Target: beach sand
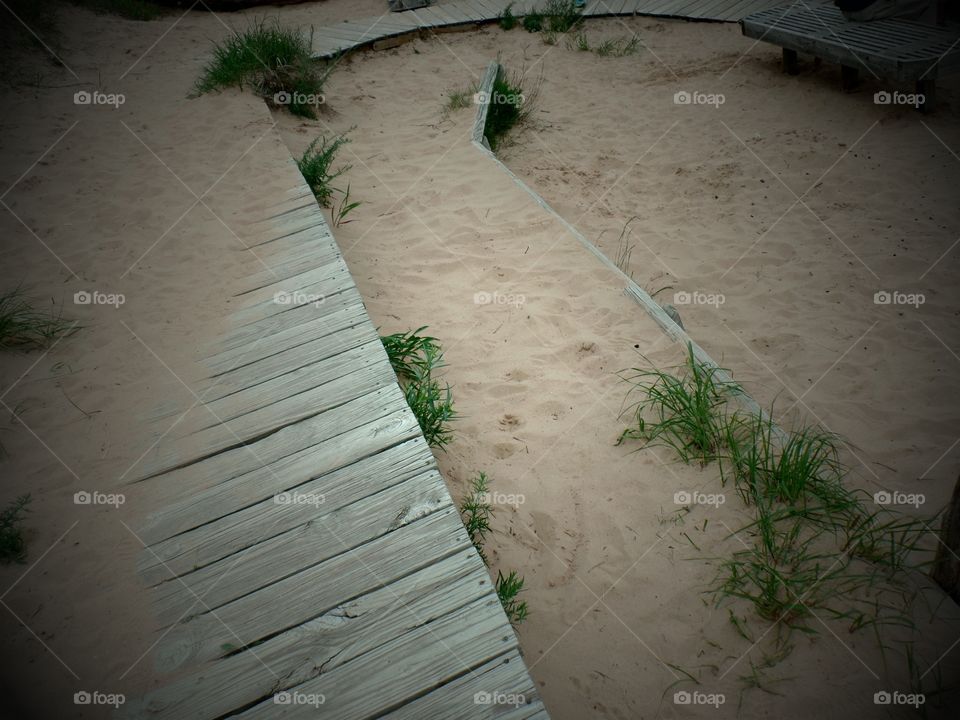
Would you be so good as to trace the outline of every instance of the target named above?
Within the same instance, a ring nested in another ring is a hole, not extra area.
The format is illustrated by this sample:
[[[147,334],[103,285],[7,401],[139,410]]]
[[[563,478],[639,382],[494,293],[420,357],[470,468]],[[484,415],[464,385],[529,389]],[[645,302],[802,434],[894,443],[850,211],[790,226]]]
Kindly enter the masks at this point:
[[[432,38],[340,61],[329,81],[321,120],[301,121],[234,90],[194,100],[186,97],[223,25],[209,15],[189,13],[178,22],[133,23],[69,10],[64,59],[81,80],[127,95],[121,108],[77,108],[71,71],[46,67],[50,87],[4,90],[3,191],[0,225],[5,240],[2,288],[18,285],[84,326],[46,353],[0,357],[4,498],[31,492],[27,565],[2,566],[6,654],[4,680],[13,714],[71,717],[73,693],[81,689],[138,694],[160,682],[152,673],[153,616],[133,568],[142,548],[133,531],[158,498],[125,481],[164,431],[151,418],[187,408],[208,340],[222,332],[232,284],[250,269],[243,229],[282,188],[270,179],[320,133],[352,132],[341,161],[353,167],[340,179],[362,203],[335,233],[375,324],[385,333],[425,326],[442,342],[459,414],[454,442],[437,460],[457,500],[477,471],[487,472],[499,501],[488,546],[492,571],[520,571],[531,616],[518,630],[527,663],[554,718],[735,717],[800,717],[877,716],[873,692],[909,688],[901,655],[886,668],[869,631],[852,634],[828,619],[814,638],[794,635],[792,654],[765,675],[773,696],[743,680],[773,647],[767,624],[753,617],[746,641],[706,594],[722,558],[743,546],[731,533],[751,518],[731,492],[721,508],[693,507],[687,515],[673,500],[677,491],[723,492],[716,468],[679,465],[666,451],[616,445],[625,388],[616,372],[633,366],[673,367],[684,354],[624,292],[622,283],[468,140],[473,108],[443,113],[447,93],[475,81],[500,49],[505,65],[544,73],[537,114],[501,157],[568,220],[613,257],[620,228],[635,214],[631,272],[643,287],[725,295],[721,306],[678,306],[688,331],[763,404],[789,405],[801,394],[804,414],[846,437],[854,451],[854,484],[926,493],[930,509],[946,501],[957,473],[956,291],[948,281],[957,264],[951,252],[919,279],[956,238],[960,224],[951,194],[960,166],[942,144],[960,146],[949,83],[939,113],[928,118],[870,104],[871,89],[843,96],[825,70],[790,79],[777,74],[775,53],[740,37],[736,26],[640,20],[590,22],[597,38],[639,31],[649,48],[633,58],[599,58],[493,28]],[[947,602],[917,642],[927,664],[943,654],[944,682],[957,678],[958,609]],[[318,2],[277,10],[290,23],[318,24],[380,12],[380,2]],[[721,709],[677,707],[671,696],[688,674],[727,700]],[[747,252],[795,199],[764,166],[770,166],[800,196],[844,151],[851,150],[805,199],[825,223],[799,205]],[[717,88],[728,100],[720,109],[674,106],[674,92]],[[875,306],[872,294],[884,289],[926,293],[922,308]],[[120,508],[74,505],[81,490],[125,493]],[[124,294],[120,307],[73,304],[75,291]]]

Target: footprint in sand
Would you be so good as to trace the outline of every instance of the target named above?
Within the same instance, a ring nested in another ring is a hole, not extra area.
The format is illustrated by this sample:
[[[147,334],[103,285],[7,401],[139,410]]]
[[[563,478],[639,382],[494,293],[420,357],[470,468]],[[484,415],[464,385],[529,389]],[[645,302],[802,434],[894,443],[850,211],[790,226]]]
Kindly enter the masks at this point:
[[[598,349],[596,343],[584,341],[580,343],[577,353],[578,358],[581,358],[595,354]]]
[[[498,459],[505,459],[515,454],[521,446],[515,443],[498,443],[493,446],[494,456]]]
[[[521,424],[520,418],[511,414],[506,414],[499,420],[499,424],[502,430],[509,431],[517,427]]]

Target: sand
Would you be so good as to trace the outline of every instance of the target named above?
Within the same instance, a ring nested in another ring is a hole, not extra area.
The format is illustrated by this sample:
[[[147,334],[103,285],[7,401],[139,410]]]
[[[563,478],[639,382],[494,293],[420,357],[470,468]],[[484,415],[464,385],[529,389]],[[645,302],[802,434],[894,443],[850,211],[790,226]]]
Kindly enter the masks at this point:
[[[2,288],[23,281],[35,297],[60,304],[85,327],[44,354],[0,358],[0,394],[21,419],[3,423],[5,495],[32,492],[28,565],[1,567],[7,612],[6,690],[28,717],[72,716],[71,694],[80,689],[137,694],[153,686],[151,612],[133,569],[141,547],[131,530],[158,500],[132,486],[121,508],[74,506],[77,490],[115,492],[161,431],[149,419],[190,405],[189,384],[208,338],[221,333],[231,285],[254,261],[242,247],[243,227],[279,189],[270,173],[318,135],[353,130],[342,160],[354,166],[343,178],[362,204],[335,233],[375,323],[386,333],[426,325],[443,343],[458,410],[455,442],[437,459],[456,499],[477,471],[488,473],[494,490],[524,502],[498,504],[489,549],[492,569],[524,574],[531,615],[518,631],[527,662],[555,718],[714,717],[779,717],[878,717],[873,692],[909,688],[902,656],[884,663],[869,632],[847,634],[843,623],[828,621],[811,640],[797,634],[790,657],[765,674],[770,695],[742,680],[773,646],[763,621],[747,623],[757,646],[739,636],[705,591],[717,571],[707,560],[742,547],[728,534],[750,518],[733,496],[722,508],[696,507],[685,516],[672,499],[677,491],[723,492],[715,469],[682,466],[663,451],[616,447],[624,389],[616,371],[646,363],[674,366],[683,354],[622,290],[623,284],[468,140],[472,109],[443,113],[446,92],[467,86],[501,49],[505,65],[544,71],[538,112],[501,158],[589,238],[615,256],[617,234],[632,215],[632,274],[647,289],[724,294],[722,306],[678,306],[688,331],[762,403],[788,406],[801,395],[803,415],[847,437],[856,454],[853,483],[924,492],[933,506],[946,501],[957,473],[956,312],[952,253],[919,278],[956,238],[960,219],[951,195],[960,166],[941,144],[960,146],[949,84],[939,114],[926,118],[870,104],[871,85],[854,97],[839,94],[827,69],[788,79],[777,74],[775,53],[739,37],[736,27],[638,20],[590,23],[596,38],[639,31],[650,48],[633,58],[599,58],[492,28],[419,42],[342,61],[328,82],[328,108],[319,121],[300,121],[235,91],[191,101],[185,97],[213,39],[226,31],[216,18],[191,12],[123,79],[103,85],[128,97],[119,110],[73,106],[74,87],[4,91],[3,188],[27,173],[4,200],[41,240],[5,210],[0,215],[5,242]],[[67,63],[84,81],[124,72],[173,22],[131,23],[70,11]],[[917,643],[927,664],[942,655],[945,682],[957,677],[958,610],[948,602]],[[380,3],[327,2],[280,9],[289,22],[316,23],[377,13]],[[725,694],[722,709],[676,707],[672,695],[689,672],[701,691]],[[846,149],[850,151],[804,199],[828,227],[798,205],[751,250],[750,246],[795,200],[764,163],[800,196]],[[685,88],[726,93],[722,108],[677,107],[672,94]],[[920,309],[873,305],[880,289],[925,292]],[[72,305],[73,293],[84,289],[125,294],[120,308]],[[56,85],[76,82],[68,72],[47,70]],[[202,204],[182,215],[225,172]],[[31,163],[65,132],[64,138],[34,167]]]

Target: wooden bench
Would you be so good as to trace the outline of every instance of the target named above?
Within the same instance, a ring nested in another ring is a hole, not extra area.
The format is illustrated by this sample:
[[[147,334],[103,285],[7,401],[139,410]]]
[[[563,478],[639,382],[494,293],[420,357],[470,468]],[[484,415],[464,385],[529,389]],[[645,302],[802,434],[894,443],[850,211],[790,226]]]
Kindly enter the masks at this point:
[[[918,108],[925,112],[931,111],[935,103],[935,82],[938,73],[946,73],[960,68],[960,35],[955,31],[901,19],[886,19],[863,22],[848,21],[834,5],[812,5],[797,4],[764,10],[744,17],[740,22],[743,35],[783,47],[783,70],[791,74],[797,74],[797,52],[804,52],[840,65],[843,89],[850,92],[857,84],[861,67],[875,76],[898,82],[914,82],[918,97],[923,96]]]

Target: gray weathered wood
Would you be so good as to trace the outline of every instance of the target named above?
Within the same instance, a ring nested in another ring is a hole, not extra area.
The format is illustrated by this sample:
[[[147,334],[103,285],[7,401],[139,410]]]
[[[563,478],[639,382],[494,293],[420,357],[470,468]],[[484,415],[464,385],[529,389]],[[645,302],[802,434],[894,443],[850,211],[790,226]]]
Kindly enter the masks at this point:
[[[320,321],[328,316],[343,311],[345,308],[363,303],[356,288],[351,287],[327,297],[319,305],[312,303],[305,303],[293,306],[288,310],[251,322],[241,324],[235,323],[218,344],[222,352],[249,347],[251,343],[268,340],[273,343],[274,336],[285,332],[292,331],[302,325]]]
[[[302,569],[280,581],[221,607],[214,613],[204,612],[201,598],[194,609],[203,613],[176,625],[158,645],[158,663],[166,673],[187,665],[222,657],[235,648],[241,648],[302,624],[339,606],[471,547],[458,513],[451,507],[427,516],[373,541],[314,566]],[[435,657],[440,654],[433,646],[426,652]],[[394,655],[393,663],[401,656]]]
[[[447,4],[447,7],[455,7],[459,13],[463,14],[467,19],[473,22],[482,22],[489,19],[487,11],[476,2],[472,0],[455,0]]]
[[[254,334],[230,347],[221,350],[204,361],[213,377],[235,372],[244,367],[306,344],[335,334],[363,323],[366,317],[364,305],[351,296],[337,296],[324,303],[324,309],[332,310],[327,314],[309,314],[305,322],[261,335]],[[353,303],[346,304],[353,298]]]
[[[212,720],[329,671],[372,649],[385,637],[397,637],[426,622],[431,622],[491,592],[491,584],[482,565],[471,550],[465,550],[362,596],[344,603],[247,651],[201,665],[198,669],[151,693],[139,704],[127,703],[122,716],[129,719],[178,720],[187,716],[196,720]],[[504,656],[511,659],[518,656],[514,652]]]
[[[500,67],[498,61],[492,61],[488,66],[478,88],[477,97],[481,98],[478,105],[472,130],[472,137],[474,141],[482,144],[489,148],[485,135],[485,127],[489,109],[491,95],[496,77]]]
[[[231,422],[243,416],[253,414],[295,396],[302,396],[300,402],[313,402],[312,398],[302,394],[322,388],[330,394],[318,406],[334,404],[341,387],[334,382],[345,380],[356,385],[357,389],[370,388],[369,380],[373,379],[376,387],[396,382],[393,370],[382,362],[378,337],[367,343],[260,382],[260,378],[253,384],[219,398],[206,400],[181,418],[168,435],[170,441],[189,436],[222,423]],[[289,359],[289,363],[300,362],[299,351],[297,360]]]
[[[139,565],[141,575],[148,584],[154,585],[211,564],[228,556],[314,520],[318,512],[331,512],[421,474],[431,467],[433,460],[425,442],[415,434],[415,429],[409,425],[392,435],[362,435],[364,427],[345,434],[345,439],[360,451],[355,458],[333,457],[323,446],[277,463],[283,474],[273,473],[264,479],[246,475],[224,487],[216,486],[195,496],[196,502],[189,513],[153,516],[143,533],[143,539],[151,544]],[[315,496],[324,500],[320,509],[307,504],[277,504],[276,495],[292,490],[303,496]]]
[[[411,701],[428,691],[461,675],[464,667],[473,667],[510,652],[517,646],[512,631],[502,632],[497,616],[500,610],[496,598],[485,598],[466,605],[457,611],[402,635],[358,658],[296,687],[298,692],[325,696],[321,712],[328,717],[347,718],[375,717],[405,701]],[[236,717],[248,720],[275,717],[276,705],[270,698]],[[316,718],[319,709],[305,705],[284,706],[284,716],[290,718]],[[489,708],[474,706],[471,713],[458,717],[489,716]],[[436,653],[429,649],[435,643],[447,648],[447,653]]]
[[[369,464],[358,464],[364,458],[398,448],[381,462],[391,461],[402,468],[430,466],[432,454],[423,452],[420,446],[404,445],[418,437],[419,425],[403,413],[399,412],[371,422],[362,423],[335,436],[345,447],[327,441],[331,436],[321,436],[316,444],[241,474],[226,482],[216,482],[195,473],[183,474],[168,508],[152,514],[142,534],[144,542],[153,543],[173,537],[268,500],[277,494],[302,486],[304,492],[326,487],[326,475],[337,472],[349,479]],[[193,550],[189,536],[156,551],[163,557],[175,558]],[[144,556],[147,569],[157,562],[157,556],[150,551]],[[385,480],[370,485],[374,490]],[[172,571],[180,572],[179,566],[173,566]],[[161,574],[161,580],[168,576]]]
[[[189,435],[171,438],[144,463],[147,473],[155,474],[182,465],[184,459],[192,456],[212,457],[236,447],[251,465],[260,461],[260,448],[271,443],[272,434],[380,389],[397,391],[387,402],[394,408],[403,408],[403,396],[395,387],[396,379],[389,368],[380,363],[361,365],[357,362],[355,367],[338,369],[346,374],[320,385],[275,402],[259,387],[253,389],[261,398],[237,409],[243,413],[230,419],[211,414],[209,425]],[[301,448],[289,446],[291,453]],[[251,404],[257,409],[249,410]]]
[[[204,606],[214,610],[240,597],[283,579],[294,569],[307,568],[379,538],[423,517],[449,506],[449,498],[443,480],[435,470],[429,471],[330,512],[323,512],[322,505],[305,504],[314,511],[314,516],[309,522],[258,543],[202,568],[163,583],[156,588],[154,609],[162,626],[177,622],[195,606],[197,597],[202,597]],[[279,496],[289,498],[297,497],[319,501],[322,497],[298,490]],[[293,505],[281,505],[282,509],[292,509]]]
[[[490,716],[498,719],[527,720],[543,712],[543,704],[520,656],[516,651],[511,651],[463,675],[385,716],[391,720],[439,720],[445,718],[469,717],[479,710],[487,710]],[[500,702],[486,706],[477,707],[477,701],[486,699],[483,695],[495,696]],[[520,703],[512,706],[508,701],[516,700]]]

